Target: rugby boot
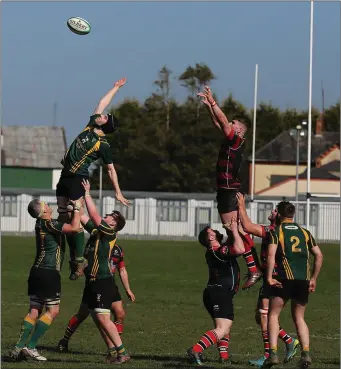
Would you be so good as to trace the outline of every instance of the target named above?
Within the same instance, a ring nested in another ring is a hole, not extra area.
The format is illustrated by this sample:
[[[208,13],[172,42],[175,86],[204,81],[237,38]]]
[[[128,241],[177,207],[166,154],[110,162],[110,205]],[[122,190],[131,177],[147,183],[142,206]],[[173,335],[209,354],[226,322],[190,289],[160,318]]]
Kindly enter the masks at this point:
[[[309,368],[310,364],[311,366],[312,360],[309,354],[303,354],[301,355],[300,364],[300,369],[305,369]]]
[[[34,347],[34,349],[26,347],[24,348],[23,348],[22,352],[25,357],[25,358],[30,359],[36,361],[47,361],[47,359],[41,355],[39,353]]]
[[[82,276],[83,276],[84,272],[84,268],[85,269],[87,265],[87,261],[85,260],[81,261],[83,262],[70,261],[70,265],[71,273],[69,277],[69,279],[73,281],[76,280]]]
[[[16,346],[11,350],[10,350],[8,355],[12,362],[13,361],[21,361],[24,357],[22,352],[22,348]]]
[[[57,346],[57,350],[62,353],[65,353],[69,351],[68,346],[68,341],[63,338],[59,341],[59,342]]]
[[[249,360],[248,362],[250,366],[254,366],[259,368],[263,368],[262,367],[264,363],[267,358],[264,356],[256,360]]]
[[[274,354],[273,353],[270,357],[265,360],[262,367],[260,368],[270,368],[275,365],[278,365],[279,363],[279,359],[278,355]]]
[[[112,364],[117,365],[121,365],[125,363],[131,359],[129,355],[127,354],[123,355],[117,355],[116,360],[112,361]]]
[[[292,343],[286,345],[286,354],[285,358],[283,362],[286,363],[290,362],[294,357],[295,356],[300,345],[299,340],[295,339],[291,342]]]
[[[197,364],[197,365],[202,366],[203,364],[201,360],[200,353],[198,353],[194,352],[192,347],[191,347],[187,349],[187,354],[192,361]]]
[[[246,290],[250,288],[256,284],[262,277],[263,274],[262,273],[259,269],[257,272],[249,272],[246,278],[247,278],[247,280],[245,284],[242,287],[243,290]]]

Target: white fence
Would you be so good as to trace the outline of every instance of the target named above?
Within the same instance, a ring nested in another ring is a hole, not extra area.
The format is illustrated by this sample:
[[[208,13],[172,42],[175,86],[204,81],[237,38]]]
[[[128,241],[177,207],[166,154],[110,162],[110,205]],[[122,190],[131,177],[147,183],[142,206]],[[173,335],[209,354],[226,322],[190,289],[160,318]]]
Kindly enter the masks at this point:
[[[194,239],[202,228],[209,225],[216,229],[223,231],[214,200],[199,200],[191,199],[191,194],[186,194],[187,198],[176,199],[176,193],[166,198],[131,198],[132,204],[129,208],[124,207],[111,197],[103,197],[102,204],[97,200],[98,208],[103,210],[103,214],[107,213],[114,209],[121,211],[127,220],[126,227],[120,232],[121,236],[128,237],[176,239]],[[1,213],[1,233],[24,234],[33,232],[35,220],[28,215],[27,208],[28,204],[34,196],[25,194],[15,195],[9,195],[2,193]],[[311,224],[309,229],[318,241],[329,242],[340,242],[340,202],[311,202]],[[268,224],[267,218],[271,210],[275,207],[279,200],[267,200],[261,199],[248,204],[248,213],[254,223]],[[296,221],[304,226],[306,206],[304,202],[300,202],[297,208]],[[54,214],[57,218],[57,208],[55,195],[39,196],[41,200],[48,202],[54,209]]]

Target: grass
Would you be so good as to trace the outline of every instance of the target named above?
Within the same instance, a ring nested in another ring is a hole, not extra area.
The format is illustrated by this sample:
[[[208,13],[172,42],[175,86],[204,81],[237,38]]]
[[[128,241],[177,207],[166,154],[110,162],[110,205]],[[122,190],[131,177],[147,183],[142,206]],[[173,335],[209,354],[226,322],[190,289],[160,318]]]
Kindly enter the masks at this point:
[[[202,294],[207,278],[207,268],[205,264],[203,248],[195,242],[177,242],[121,240],[119,245],[123,246],[131,287],[137,298],[136,304],[130,303],[125,297],[118,278],[117,282],[124,297],[127,314],[123,342],[131,354],[132,360],[124,366],[129,368],[184,368],[194,366],[187,361],[185,352],[188,347],[196,342],[205,331],[212,328],[212,323],[202,304]],[[323,245],[324,265],[315,293],[311,295],[306,317],[310,328],[313,363],[312,368],[340,368],[340,339],[339,335],[340,319],[339,245]],[[68,321],[77,310],[81,300],[84,279],[74,282],[68,281],[68,268],[66,262],[62,275],[62,290],[61,313],[41,341],[38,349],[48,358],[48,362],[43,364],[44,368],[104,368],[109,366],[104,363],[105,346],[91,319],[83,323],[70,342],[71,353],[61,354],[55,352],[56,345],[63,334]],[[7,354],[7,351],[17,340],[22,320],[28,310],[27,279],[35,251],[34,239],[21,237],[2,237],[2,355]],[[235,299],[235,319],[231,335],[230,352],[233,357],[235,368],[246,368],[248,360],[260,357],[262,353],[262,341],[259,329],[254,320],[254,311],[260,285],[245,292],[240,290]],[[204,353],[208,360],[206,367],[218,368],[223,366],[217,363],[218,355],[216,348],[211,348]],[[285,330],[291,334],[295,335],[294,327],[290,317],[289,309],[285,309],[280,321]],[[3,368],[33,368],[42,366],[36,363],[14,363],[2,362]],[[297,367],[298,358],[284,367],[291,368]],[[245,263],[241,257],[240,263],[244,273]],[[285,349],[280,342],[280,350]],[[285,366],[281,363],[278,368]]]

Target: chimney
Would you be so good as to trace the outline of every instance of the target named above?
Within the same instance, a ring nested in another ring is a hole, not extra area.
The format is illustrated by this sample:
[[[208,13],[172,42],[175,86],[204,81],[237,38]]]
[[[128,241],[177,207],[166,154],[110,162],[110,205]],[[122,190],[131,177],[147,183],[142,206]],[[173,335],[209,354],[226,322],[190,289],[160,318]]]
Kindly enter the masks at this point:
[[[323,135],[323,118],[322,120],[321,118],[316,120],[316,124],[315,137],[322,137]]]

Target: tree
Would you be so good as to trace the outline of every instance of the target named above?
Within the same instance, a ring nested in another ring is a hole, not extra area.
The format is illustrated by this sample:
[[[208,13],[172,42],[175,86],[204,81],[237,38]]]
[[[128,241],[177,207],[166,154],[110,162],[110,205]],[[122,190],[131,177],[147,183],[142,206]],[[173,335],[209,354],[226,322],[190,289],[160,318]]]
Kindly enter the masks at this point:
[[[340,102],[339,102],[335,104],[326,109],[324,113],[324,129],[328,131],[339,132],[340,130]]]
[[[195,67],[190,66],[180,75],[179,80],[183,82],[182,86],[187,88],[191,95],[192,101],[196,107],[196,117],[198,120],[200,109],[200,103],[196,97],[196,93],[200,92],[201,89],[211,81],[216,78],[212,71],[206,64],[202,63],[196,63]]]
[[[160,70],[158,75],[159,79],[153,82],[159,88],[160,92],[160,96],[162,97],[164,105],[165,105],[166,117],[166,128],[167,132],[169,132],[170,122],[170,110],[171,106],[170,95],[170,76],[172,72],[164,65],[161,70]]]

